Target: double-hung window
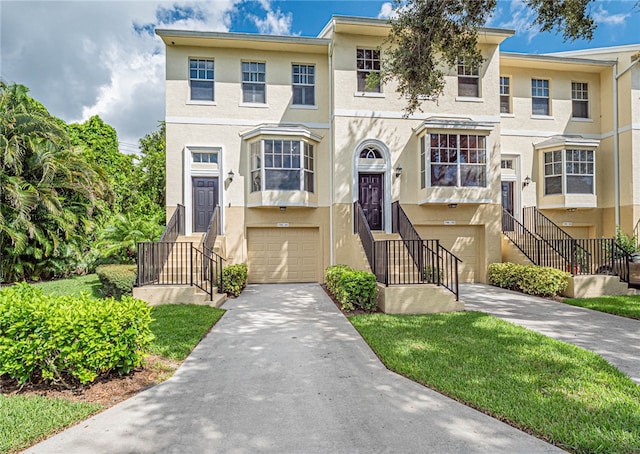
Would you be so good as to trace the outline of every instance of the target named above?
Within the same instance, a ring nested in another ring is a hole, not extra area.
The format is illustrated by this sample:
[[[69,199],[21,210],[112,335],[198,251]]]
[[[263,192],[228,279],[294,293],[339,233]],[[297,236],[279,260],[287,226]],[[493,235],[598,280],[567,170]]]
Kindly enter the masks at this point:
[[[314,192],[314,146],[303,140],[291,140],[269,139],[251,143],[250,147],[251,179],[251,192],[270,190],[289,191],[301,191]]]
[[[511,113],[511,83],[510,77],[506,76],[500,76],[500,113]]]
[[[357,92],[371,92],[380,93],[381,91],[380,83],[378,83],[372,87],[367,87],[367,76],[371,73],[379,73],[381,68],[380,59],[380,51],[375,49],[357,49],[356,58],[357,62]]]
[[[293,64],[292,67],[292,104],[294,105],[315,106],[315,65]]]
[[[572,118],[589,118],[589,107],[588,84],[580,82],[572,82],[571,86],[572,98]]]
[[[189,59],[189,66],[190,100],[195,101],[214,101],[214,60],[196,59]]]
[[[532,110],[532,115],[541,115],[546,116],[550,115],[550,91],[549,80],[545,79],[532,79],[531,82]]]
[[[266,63],[260,62],[242,62],[242,81],[243,103],[255,103],[266,104]]]
[[[594,151],[582,149],[567,149],[550,151],[544,153],[544,173],[545,185],[544,189],[545,195],[566,194],[594,194]]]
[[[463,97],[480,97],[479,76],[479,69],[477,65],[472,65],[466,62],[464,58],[459,60],[457,67],[458,79],[458,96]]]
[[[429,166],[430,186],[435,187],[443,186],[460,187],[487,187],[486,137],[481,135],[459,134],[443,134],[435,133],[429,135],[429,145],[428,156],[425,149],[424,157],[429,157]],[[426,141],[421,141],[421,146],[427,146]],[[423,180],[421,175],[421,185]]]

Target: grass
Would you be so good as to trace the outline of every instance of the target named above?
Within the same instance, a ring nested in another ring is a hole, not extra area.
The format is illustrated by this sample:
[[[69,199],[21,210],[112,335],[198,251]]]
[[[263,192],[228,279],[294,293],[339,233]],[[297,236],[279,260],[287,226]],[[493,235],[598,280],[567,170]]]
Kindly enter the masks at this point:
[[[50,435],[88,417],[102,408],[100,404],[76,403],[59,399],[54,399],[35,396],[21,396],[17,395],[7,396],[0,395],[0,452],[15,452],[45,438]]]
[[[102,297],[100,290],[102,286],[98,277],[97,274],[90,274],[88,275],[70,277],[72,278],[37,283],[32,285],[41,289],[48,294],[55,294],[61,296],[77,296],[83,292],[89,293],[92,296],[98,298]]]
[[[198,305],[161,305],[152,307],[152,316],[154,320],[151,325],[151,329],[155,337],[150,348],[150,352],[173,360],[181,361],[187,356],[217,321],[221,318],[225,311],[214,307]]]
[[[575,306],[582,307],[598,311],[621,316],[634,319],[640,319],[640,295],[628,296],[605,296],[593,298],[575,299],[565,299],[564,303]]]
[[[361,315],[349,317],[352,323],[382,360],[388,368],[535,435],[569,451],[580,453],[640,453],[640,387],[596,354],[558,341],[479,312],[464,312],[421,316]]]
[[[10,395],[6,396],[0,394],[0,453],[16,452],[84,419],[103,408],[98,404],[76,403],[64,400],[33,396]],[[193,349],[225,312],[224,310],[202,305],[164,305],[152,307],[152,321],[150,328],[155,336],[149,352],[175,361],[183,361]],[[84,291],[99,296],[100,282],[95,274],[81,277],[35,284],[47,293],[55,293],[59,295],[77,295]]]

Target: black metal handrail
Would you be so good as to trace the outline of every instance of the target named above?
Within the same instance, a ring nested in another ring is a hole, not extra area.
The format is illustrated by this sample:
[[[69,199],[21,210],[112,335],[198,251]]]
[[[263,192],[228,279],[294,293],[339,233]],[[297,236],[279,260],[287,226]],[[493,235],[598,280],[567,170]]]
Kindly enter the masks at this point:
[[[392,231],[399,234],[404,242],[409,254],[413,259],[415,264],[421,272],[422,283],[432,283],[444,287],[453,293],[458,301],[459,295],[459,275],[458,270],[461,260],[440,244],[439,240],[423,240],[413,225],[398,201],[392,203]]]
[[[214,245],[217,237],[220,233],[220,210],[218,204],[214,209],[214,211],[211,218],[204,237],[203,242],[204,247],[213,250]]]
[[[190,242],[168,242],[144,242],[138,243],[138,285],[186,285],[195,286],[206,292],[211,301],[214,293],[214,287],[222,288],[222,272],[224,259],[212,251],[200,250]]]
[[[181,235],[185,235],[185,208],[182,204],[177,204],[176,209],[167,224],[160,238],[159,242],[174,242]]]
[[[378,279],[378,274],[376,269],[376,265],[375,246],[374,248],[375,241],[372,233],[359,201],[355,201],[353,205],[354,223],[354,233],[357,233],[359,236],[372,271]]]
[[[561,262],[566,263],[566,260],[549,247],[543,247],[544,242],[523,225],[523,224],[507,211],[503,208],[502,215],[502,224],[503,232],[524,255],[532,261],[536,265],[557,267],[556,263],[559,257]]]
[[[582,248],[579,243],[572,244],[572,247],[566,247],[569,243],[574,238],[556,224],[536,208],[535,206],[523,208],[523,223],[528,230],[547,242],[557,253],[561,255],[570,263],[579,262],[582,266],[589,267],[593,262],[592,257],[590,252]]]

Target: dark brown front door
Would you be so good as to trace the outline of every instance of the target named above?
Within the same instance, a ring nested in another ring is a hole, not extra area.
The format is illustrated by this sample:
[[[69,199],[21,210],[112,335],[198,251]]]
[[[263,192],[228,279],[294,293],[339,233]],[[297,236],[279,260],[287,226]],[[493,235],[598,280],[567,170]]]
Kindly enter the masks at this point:
[[[383,199],[383,174],[359,174],[359,202],[362,207],[364,214],[368,221],[371,230],[383,230],[383,211],[382,207]]]
[[[502,181],[501,185],[502,205],[503,209],[513,216],[514,214],[514,187],[515,185],[513,181]],[[514,231],[514,221],[509,217],[503,217],[503,231]]]
[[[212,178],[192,177],[193,189],[193,232],[206,232],[218,199],[218,178]]]

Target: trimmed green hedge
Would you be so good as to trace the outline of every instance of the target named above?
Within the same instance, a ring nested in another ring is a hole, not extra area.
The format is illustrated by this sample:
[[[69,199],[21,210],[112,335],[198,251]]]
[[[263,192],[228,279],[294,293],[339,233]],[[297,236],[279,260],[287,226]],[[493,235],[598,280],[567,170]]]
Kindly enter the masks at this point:
[[[357,271],[345,265],[335,265],[325,269],[325,281],[328,289],[341,304],[342,309],[349,311],[356,309],[361,309],[369,312],[374,311],[377,305],[377,298],[376,300],[377,289],[375,275],[365,271]]]
[[[506,262],[508,263],[494,263],[489,265],[488,270],[488,279],[490,283],[496,286],[529,294],[539,296],[549,296],[560,295],[567,287],[569,278],[572,274],[550,267],[544,267],[533,265],[520,265]]]
[[[233,296],[239,296],[246,285],[248,276],[248,270],[246,262],[240,264],[236,264],[225,267],[222,272],[222,291]]]
[[[137,269],[136,265],[123,265],[114,264],[110,265],[103,265],[96,268],[96,272],[102,284],[102,294],[107,297],[112,297],[119,299],[123,296],[128,296],[132,295],[132,291],[136,281],[137,273]]]
[[[84,292],[80,297],[46,295],[39,289],[23,283],[0,291],[0,375],[5,375],[21,383],[43,381],[67,385],[76,380],[82,384],[94,381],[98,376],[115,371],[124,375],[142,364],[143,354],[153,337],[149,327],[151,320],[150,309],[145,302],[128,297],[118,301],[112,299],[94,299]]]

